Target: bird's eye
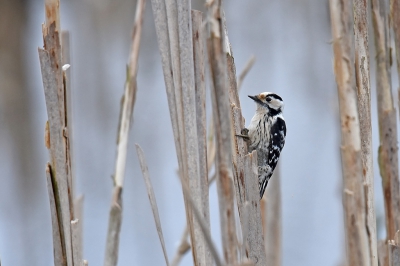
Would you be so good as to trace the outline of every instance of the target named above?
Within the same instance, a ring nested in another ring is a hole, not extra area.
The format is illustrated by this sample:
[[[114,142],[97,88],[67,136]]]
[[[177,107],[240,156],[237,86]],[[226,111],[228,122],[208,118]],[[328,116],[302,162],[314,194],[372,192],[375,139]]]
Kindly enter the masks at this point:
[[[271,97],[267,97],[266,100],[268,102],[272,101],[271,100]]]

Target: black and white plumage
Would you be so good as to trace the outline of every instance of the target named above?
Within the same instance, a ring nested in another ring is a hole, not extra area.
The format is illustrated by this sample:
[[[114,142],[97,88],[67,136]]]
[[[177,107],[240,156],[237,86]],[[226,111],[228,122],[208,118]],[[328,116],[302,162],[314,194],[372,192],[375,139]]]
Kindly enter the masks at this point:
[[[254,96],[248,96],[256,102],[257,106],[256,112],[245,132],[247,133],[249,146],[249,153],[257,149],[258,161],[258,173],[260,198],[262,198],[269,180],[271,177],[276,166],[285,143],[286,131],[286,124],[282,113],[284,106],[282,98],[277,94],[269,92],[264,92]]]

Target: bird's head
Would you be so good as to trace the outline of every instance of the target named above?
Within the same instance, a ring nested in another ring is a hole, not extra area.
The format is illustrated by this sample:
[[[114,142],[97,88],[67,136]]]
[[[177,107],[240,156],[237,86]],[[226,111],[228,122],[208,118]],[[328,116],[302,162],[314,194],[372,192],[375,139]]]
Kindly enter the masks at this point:
[[[250,94],[248,97],[254,100],[257,104],[258,108],[264,108],[268,110],[272,115],[278,114],[282,112],[284,108],[284,103],[281,97],[278,95],[274,93],[270,92],[264,92],[254,96],[250,96]]]

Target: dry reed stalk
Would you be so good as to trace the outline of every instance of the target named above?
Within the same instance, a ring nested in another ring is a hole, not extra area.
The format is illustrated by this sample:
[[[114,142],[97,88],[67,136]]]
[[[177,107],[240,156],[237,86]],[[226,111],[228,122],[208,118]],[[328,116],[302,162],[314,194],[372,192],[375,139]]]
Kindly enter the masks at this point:
[[[229,85],[229,99],[231,107],[231,112],[232,126],[231,131],[233,163],[234,170],[233,174],[234,180],[234,185],[243,239],[242,248],[241,263],[252,262],[256,265],[266,265],[266,257],[264,244],[260,204],[258,195],[259,190],[257,182],[258,178],[258,167],[257,160],[252,157],[257,155],[248,154],[246,142],[241,138],[235,136],[240,135],[241,131],[244,127],[244,119],[241,112],[239,96],[237,84],[236,69],[231,46],[228,40],[226,24],[224,22],[224,31],[226,52],[227,68],[227,74]],[[251,62],[250,67],[246,66],[245,71],[251,67]],[[242,73],[243,78],[247,73]]]
[[[179,176],[185,175],[185,169],[182,157],[183,149],[180,136],[183,136],[181,121],[182,121],[182,111],[177,109],[180,108],[180,102],[177,98],[175,90],[180,91],[180,79],[179,56],[178,30],[176,2],[172,0],[151,0],[152,6],[153,14],[157,36],[158,45],[160,52],[166,90],[171,120],[174,136],[176,152],[178,158],[179,170]],[[184,254],[182,250],[182,253],[178,253],[173,259],[172,266],[177,260],[177,263]],[[186,199],[185,201],[185,208],[187,209]]]
[[[170,46],[167,12],[166,4],[164,0],[151,0],[154,19],[158,43],[158,45],[160,52],[165,84],[172,127],[173,129],[176,151],[178,159],[179,166],[180,172],[183,166],[182,167],[181,151],[179,139],[178,113],[177,111],[174,87],[174,79],[178,75],[175,73],[173,74]]]
[[[146,186],[148,195],[152,209],[153,214],[156,225],[157,230],[162,248],[163,250],[164,256],[166,263],[167,266],[169,265],[169,262],[166,250],[161,224],[159,216],[157,204],[154,192],[149,173],[146,161],[144,155],[143,151],[139,145],[135,144],[143,176]]]
[[[114,185],[109,220],[104,265],[107,266],[113,266],[117,265],[118,258],[119,236],[122,219],[122,191],[125,172],[126,160],[128,144],[129,132],[131,125],[134,105],[136,96],[137,86],[136,80],[138,65],[138,60],[142,27],[144,11],[145,9],[145,0],[138,0],[136,8],[135,21],[133,27],[132,42],[127,73],[127,79],[125,85],[125,90],[122,103],[119,124],[117,144],[117,152],[116,165],[114,177]]]
[[[182,92],[181,90],[182,102],[181,109],[183,113],[183,123],[184,134],[179,136],[183,141],[184,152],[182,157],[184,160],[184,164],[187,168],[187,172],[182,176],[189,181],[190,190],[190,194],[197,208],[201,213],[205,213],[209,208],[203,204],[209,200],[204,198],[203,185],[200,176],[199,154],[197,126],[201,127],[205,127],[205,120],[197,119],[196,110],[197,107],[202,108],[205,113],[204,107],[201,104],[197,105],[195,91],[194,62],[193,58],[194,54],[193,43],[191,9],[191,2],[187,0],[177,0],[177,7],[179,42],[179,52]],[[206,265],[211,263],[210,259],[200,226],[194,218],[190,207],[186,204],[186,210],[191,238],[193,259],[195,265]],[[195,52],[199,55],[198,60],[203,57],[200,50]],[[176,95],[180,95],[175,88]],[[208,188],[205,195],[208,197]]]
[[[73,134],[72,111],[72,98],[70,71],[70,62],[71,64],[70,55],[70,37],[68,31],[63,30],[61,33],[62,63],[63,77],[63,81],[65,88],[65,108],[66,122],[65,122],[67,130],[64,135],[67,135],[66,138],[67,143],[66,148],[66,153],[67,163],[68,167],[67,172],[68,183],[71,188],[69,192],[69,202],[72,203],[74,200],[74,187],[75,181],[74,176],[74,172],[72,160],[73,156],[73,146],[70,144],[73,143]],[[71,205],[71,220],[75,219],[73,203]]]
[[[74,158],[73,153],[73,133],[72,110],[72,96],[70,70],[70,65],[71,61],[70,54],[70,36],[69,31],[64,30],[61,32],[63,71],[63,76],[65,89],[66,111],[66,125],[68,129],[67,147],[66,154],[69,168],[68,169],[68,184],[70,184],[69,198],[71,205],[71,221],[72,239],[73,259],[74,265],[81,265],[83,262],[82,258],[83,250],[83,225],[82,221],[83,215],[83,197],[82,195],[76,198],[74,194],[75,188],[75,175],[73,159]]]
[[[194,63],[195,95],[198,142],[199,176],[198,189],[200,194],[201,208],[198,208],[204,216],[204,220],[209,231],[210,230],[209,201],[209,185],[208,180],[207,145],[206,98],[205,71],[204,56],[205,58],[204,49],[204,41],[202,12],[195,10],[191,10],[192,26],[193,58]],[[203,249],[202,253],[204,257],[203,262],[207,265],[211,265],[212,263],[210,252],[204,240],[200,240],[202,246],[198,248]],[[203,239],[203,233],[199,236]]]
[[[272,266],[280,266],[282,263],[282,255],[281,232],[282,231],[281,224],[282,215],[281,204],[281,193],[280,168],[281,160],[275,169],[273,175],[270,180],[268,185],[268,189],[260,203],[265,205],[261,207],[263,222],[263,226],[265,249],[267,261],[267,265]]]
[[[360,126],[361,140],[361,154],[363,179],[365,188],[367,223],[367,227],[369,242],[370,256],[371,266],[378,266],[376,228],[376,218],[374,204],[374,193],[373,170],[372,147],[371,108],[371,98],[369,65],[368,36],[367,3],[365,0],[353,0],[354,24],[355,46],[355,55],[356,83],[358,99],[358,109]]]
[[[253,152],[244,156],[244,174],[245,189],[244,193],[245,203],[249,203],[248,215],[246,221],[247,223],[242,222],[242,231],[246,231],[245,246],[246,244],[246,257],[252,261],[257,266],[270,265],[267,261],[263,236],[262,224],[259,195],[258,178],[258,171],[257,152],[253,150]]]
[[[400,228],[400,198],[399,183],[397,135],[397,124],[396,111],[394,107],[391,84],[390,61],[390,53],[388,44],[389,38],[389,26],[386,18],[388,14],[385,8],[385,1],[379,0],[371,0],[372,18],[373,22],[376,52],[377,68],[377,84],[378,106],[379,129],[380,136],[379,159],[380,173],[382,178],[383,192],[385,205],[386,227],[387,236],[386,241],[393,239],[396,233]]]
[[[67,68],[63,70],[63,64],[60,35],[59,14],[59,0],[45,0],[46,17],[46,21],[42,28],[44,44],[44,49],[38,48],[42,74],[48,118],[48,122],[46,125],[46,146],[50,151],[51,162],[46,168],[46,173],[48,184],[52,217],[54,254],[55,263],[59,265],[73,265],[73,257],[71,233],[71,220],[73,216],[71,169],[70,142],[69,132],[70,122],[69,112],[70,108],[70,103],[68,102],[69,88],[67,77]]]
[[[181,177],[180,179],[182,184],[182,188],[187,198],[187,202],[191,209],[192,209],[194,216],[200,227],[209,250],[213,257],[215,264],[218,266],[227,265],[222,263],[222,260],[218,254],[216,247],[211,238],[211,236],[203,216],[197,208],[195,203],[191,196],[190,191],[189,185],[185,179]]]
[[[209,229],[208,200],[208,190],[206,181],[200,177],[201,173],[206,172],[199,163],[206,160],[204,157],[206,153],[204,143],[198,137],[197,130],[205,127],[205,120],[197,116],[197,112],[205,112],[202,103],[196,102],[196,97],[203,93],[204,85],[197,84],[195,88],[195,81],[205,82],[195,78],[195,67],[193,59],[194,53],[198,55],[198,61],[203,56],[201,51],[194,51],[192,37],[192,22],[190,6],[190,1],[183,0],[179,1],[168,0],[164,1],[153,0],[152,4],[160,52],[161,54],[170,112],[175,141],[180,173],[179,175],[188,180],[190,187],[190,192],[197,206],[207,221],[206,225]],[[195,264],[207,265],[211,263],[209,254],[201,229],[195,220],[189,206],[186,201],[186,195],[184,194],[186,214],[192,241],[192,251]],[[202,66],[198,65],[196,69],[200,71]],[[196,95],[197,88],[200,94]],[[199,45],[194,47],[199,50]]]
[[[343,180],[343,200],[345,223],[346,243],[347,265],[372,265],[366,221],[364,188],[362,170],[360,128],[357,107],[357,96],[354,83],[355,79],[355,74],[352,62],[354,58],[352,52],[353,43],[352,36],[353,27],[351,10],[352,10],[351,2],[339,0],[330,0],[330,9],[334,56],[334,69],[338,91],[340,110],[341,129],[342,143],[341,148]]]
[[[165,4],[163,12],[165,13],[166,19],[165,23],[168,25],[167,38],[161,45],[159,38],[159,44],[160,52],[162,53],[164,49],[163,47],[168,46],[168,63],[172,69],[170,70],[171,72],[167,74],[165,73],[166,69],[163,67],[165,80],[167,75],[171,74],[173,79],[172,88],[171,93],[168,89],[168,85],[166,80],[167,95],[169,102],[173,102],[173,106],[169,105],[171,116],[172,125],[174,129],[176,150],[178,159],[179,170],[181,175],[186,177],[188,169],[187,160],[185,160],[185,141],[184,116],[182,108],[182,83],[181,74],[180,55],[179,36],[178,13],[177,0],[164,0]],[[186,211],[188,224],[191,219],[189,217],[189,212]],[[172,112],[176,113],[176,120],[175,122],[172,116]],[[156,24],[157,35],[158,33],[158,29],[162,27]],[[186,199],[185,201],[185,208],[187,211]],[[171,100],[168,98],[174,98]],[[154,11],[154,4],[153,9]]]
[[[219,204],[223,253],[227,264],[233,264],[237,263],[237,252],[238,250],[236,236],[236,229],[234,211],[234,197],[233,174],[232,170],[231,111],[229,104],[229,97],[228,84],[226,72],[227,70],[226,55],[224,39],[224,31],[222,21],[221,0],[216,0],[208,4],[208,21],[210,32],[210,36],[208,39],[208,51],[212,84],[213,84],[211,94],[213,109],[213,116],[216,147],[216,167],[217,185]]]

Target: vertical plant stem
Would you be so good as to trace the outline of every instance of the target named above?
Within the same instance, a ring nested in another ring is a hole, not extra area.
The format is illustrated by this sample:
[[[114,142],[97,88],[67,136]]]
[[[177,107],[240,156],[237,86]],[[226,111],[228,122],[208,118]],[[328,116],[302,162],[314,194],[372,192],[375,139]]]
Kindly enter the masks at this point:
[[[210,34],[208,41],[208,49],[211,74],[211,78],[213,86],[211,93],[213,108],[213,115],[216,144],[216,162],[217,184],[219,203],[221,228],[223,251],[226,263],[231,264],[237,263],[237,252],[236,229],[234,215],[234,196],[232,164],[231,121],[231,112],[229,104],[229,95],[226,71],[227,67],[225,50],[224,45],[224,31],[222,23],[221,0],[215,0],[210,4],[208,19]]]
[[[371,266],[378,266],[377,250],[376,227],[376,218],[374,206],[374,191],[372,153],[372,139],[371,116],[371,95],[370,84],[368,40],[367,2],[364,0],[353,0],[354,23],[355,45],[355,64],[356,82],[358,101],[358,110],[360,123],[361,143],[361,154],[363,179],[366,193],[367,227],[369,242]]]
[[[282,263],[282,258],[281,227],[282,212],[281,207],[281,191],[280,170],[280,166],[282,162],[281,160],[275,169],[269,185],[268,192],[264,194],[263,201],[265,198],[265,217],[263,215],[265,227],[264,231],[265,249],[267,261],[267,265],[272,266],[280,266]]]
[[[122,191],[125,172],[129,133],[131,126],[134,105],[136,96],[137,86],[136,76],[137,76],[139,52],[143,18],[145,7],[145,0],[138,0],[136,8],[135,21],[133,27],[132,41],[131,50],[129,56],[129,60],[127,74],[127,79],[125,85],[125,90],[123,98],[118,130],[117,151],[116,165],[114,177],[114,185],[109,220],[104,265],[107,266],[113,266],[117,265],[118,258],[119,236],[122,220]]]
[[[201,212],[204,216],[205,225],[208,231],[210,231],[209,202],[209,189],[208,178],[207,155],[206,104],[206,87],[205,83],[204,46],[203,22],[202,17],[203,13],[196,10],[191,10],[192,24],[193,55],[194,67],[195,89],[195,95],[197,127],[198,142],[199,164],[199,186],[198,188],[201,200]],[[210,252],[205,242],[203,234],[198,230],[202,239],[198,244],[200,247],[203,258],[204,265],[210,265],[212,264]]]
[[[258,194],[259,190],[256,181],[258,178],[258,166],[252,155],[247,153],[247,144],[243,139],[236,136],[241,134],[241,131],[244,127],[244,120],[241,113],[239,96],[237,83],[236,70],[231,46],[228,40],[226,25],[224,32],[225,36],[225,41],[227,64],[227,74],[229,83],[229,99],[231,107],[232,128],[231,129],[232,148],[234,172],[233,171],[235,193],[243,237],[243,244],[241,257],[242,259],[241,263],[253,262],[256,265],[267,265],[266,256],[264,244],[260,204]],[[245,74],[241,76],[244,78]]]
[[[180,171],[182,171],[182,163],[180,141],[179,136],[178,113],[174,87],[174,78],[176,78],[176,74],[173,74],[173,70],[172,63],[170,47],[171,47],[169,37],[169,22],[167,18],[167,13],[166,2],[163,0],[151,0],[154,19],[158,43],[159,50],[160,52],[166,90],[168,102],[171,121],[172,126],[174,135],[175,145],[178,161]]]
[[[71,228],[72,240],[73,260],[74,265],[80,265],[82,262],[82,249],[80,245],[80,241],[79,240],[81,231],[80,230],[80,224],[79,226],[80,221],[77,219],[71,221]]]
[[[397,124],[396,111],[393,104],[393,98],[391,89],[390,59],[390,55],[388,43],[389,37],[389,26],[386,18],[388,14],[385,8],[385,1],[381,0],[371,0],[372,17],[374,32],[376,52],[377,68],[377,82],[378,110],[380,143],[379,152],[379,162],[380,172],[382,179],[383,191],[385,206],[386,230],[387,233],[386,242],[394,238],[396,231],[400,229],[400,198],[399,183],[397,135]]]
[[[70,167],[69,148],[67,120],[68,117],[66,99],[66,88],[62,64],[59,17],[59,0],[45,0],[46,17],[46,21],[42,28],[44,44],[44,49],[39,49],[39,54],[48,118],[48,126],[46,126],[46,136],[47,140],[46,145],[50,150],[51,161],[49,169],[51,178],[57,213],[60,234],[61,246],[66,265],[73,265],[73,260],[71,236],[71,214],[73,214],[73,208],[70,195],[72,189],[69,180]],[[53,227],[53,230],[59,230]]]
[[[242,224],[243,231],[246,231],[246,235],[247,235],[245,244],[247,257],[257,266],[269,265],[267,261],[265,250],[263,235],[261,214],[259,197],[258,190],[259,192],[258,183],[258,171],[257,152],[253,151],[252,153],[246,155],[244,158],[245,184],[245,197],[246,203],[249,203],[249,211],[247,219],[247,224]]]
[[[343,200],[345,223],[347,265],[372,265],[370,254],[370,245],[368,237],[366,214],[365,210],[366,206],[364,191],[361,152],[360,128],[358,111],[357,110],[357,96],[355,88],[355,72],[353,66],[353,56],[352,51],[353,43],[352,34],[353,30],[352,11],[351,1],[334,0],[330,0],[330,7],[332,34],[333,38],[334,64],[334,70],[337,84],[340,108],[341,134],[341,148],[343,180]]]

